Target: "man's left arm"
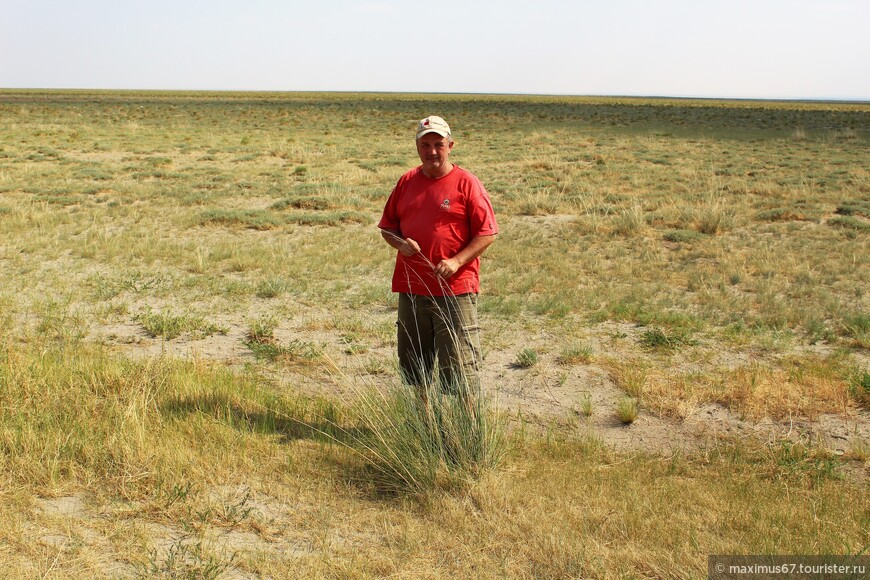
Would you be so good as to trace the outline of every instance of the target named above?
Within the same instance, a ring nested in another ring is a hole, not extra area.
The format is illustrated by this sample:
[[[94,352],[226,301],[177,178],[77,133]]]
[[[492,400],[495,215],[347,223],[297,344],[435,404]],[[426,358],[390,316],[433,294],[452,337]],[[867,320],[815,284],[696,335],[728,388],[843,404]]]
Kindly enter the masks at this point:
[[[480,256],[494,241],[496,236],[494,235],[483,235],[472,238],[470,242],[452,258],[442,260],[435,268],[435,274],[440,277],[446,279],[450,278],[460,268],[469,262]]]

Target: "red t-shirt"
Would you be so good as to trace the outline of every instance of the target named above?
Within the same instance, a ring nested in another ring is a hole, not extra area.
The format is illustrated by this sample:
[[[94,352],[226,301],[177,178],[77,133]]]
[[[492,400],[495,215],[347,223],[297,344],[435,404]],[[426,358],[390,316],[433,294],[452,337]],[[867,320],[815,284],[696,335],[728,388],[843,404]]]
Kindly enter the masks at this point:
[[[399,179],[386,204],[378,227],[382,229],[398,230],[402,238],[411,238],[419,244],[422,252],[409,258],[398,253],[392,283],[392,291],[424,295],[455,295],[479,292],[479,257],[462,266],[450,279],[444,280],[434,275],[433,269],[441,260],[451,258],[464,248],[474,237],[498,234],[498,229],[494,212],[487,193],[480,181],[471,173],[455,165],[449,174],[437,179],[428,178],[419,166],[406,173]]]

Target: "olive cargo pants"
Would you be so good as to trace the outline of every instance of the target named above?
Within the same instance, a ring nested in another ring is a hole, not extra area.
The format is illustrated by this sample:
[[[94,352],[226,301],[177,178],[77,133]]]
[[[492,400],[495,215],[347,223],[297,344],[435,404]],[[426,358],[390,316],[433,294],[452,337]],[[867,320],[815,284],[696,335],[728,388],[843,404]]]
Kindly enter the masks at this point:
[[[455,296],[429,296],[400,293],[399,299],[397,328],[399,365],[403,381],[419,388],[433,384],[436,359],[438,367],[438,381],[442,392],[455,394],[472,389],[476,391],[479,387],[480,336],[477,312],[477,295],[472,293]]]

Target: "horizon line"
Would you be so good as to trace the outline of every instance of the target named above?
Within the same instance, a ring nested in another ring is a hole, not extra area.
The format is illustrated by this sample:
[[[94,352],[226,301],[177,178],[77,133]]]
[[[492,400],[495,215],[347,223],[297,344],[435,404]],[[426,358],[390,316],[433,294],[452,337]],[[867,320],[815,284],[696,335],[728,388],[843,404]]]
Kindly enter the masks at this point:
[[[301,89],[297,90],[275,89],[237,89],[135,88],[49,87],[0,87],[0,92],[14,91],[19,92],[88,92],[173,93],[240,93],[303,94],[308,93],[406,95],[443,95],[545,97],[567,97],[586,98],[688,100],[789,102],[797,103],[804,102],[830,102],[846,104],[870,104],[870,97],[770,97],[748,96],[705,96],[683,95],[645,94],[560,93],[547,93],[496,91],[415,91],[328,89]]]

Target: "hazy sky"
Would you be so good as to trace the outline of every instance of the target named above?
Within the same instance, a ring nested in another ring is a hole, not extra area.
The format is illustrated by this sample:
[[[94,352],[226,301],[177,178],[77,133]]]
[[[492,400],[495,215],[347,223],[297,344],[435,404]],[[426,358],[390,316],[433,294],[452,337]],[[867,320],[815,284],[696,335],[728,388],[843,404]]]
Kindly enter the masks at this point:
[[[619,0],[579,1],[446,0],[439,2],[387,0],[147,0],[0,0],[0,88],[80,88],[491,92],[602,95],[649,95],[762,98],[836,98],[870,100],[870,0]]]

